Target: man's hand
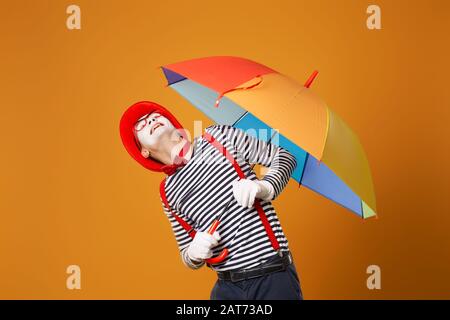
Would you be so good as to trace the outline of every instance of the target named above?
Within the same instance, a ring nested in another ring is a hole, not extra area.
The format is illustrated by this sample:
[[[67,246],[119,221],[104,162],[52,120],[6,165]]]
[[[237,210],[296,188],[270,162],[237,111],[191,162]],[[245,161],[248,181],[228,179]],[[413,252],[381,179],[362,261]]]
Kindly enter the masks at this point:
[[[257,180],[241,179],[232,183],[233,189],[233,193],[236,200],[241,206],[249,208],[253,206],[255,198],[265,200],[271,200],[274,194],[274,189],[272,185],[268,182],[263,180]]]
[[[212,257],[212,251],[211,249],[217,246],[221,238],[217,231],[211,235],[206,232],[197,232],[193,240],[190,244],[187,250],[187,254],[190,259],[195,262],[200,262],[204,260]]]

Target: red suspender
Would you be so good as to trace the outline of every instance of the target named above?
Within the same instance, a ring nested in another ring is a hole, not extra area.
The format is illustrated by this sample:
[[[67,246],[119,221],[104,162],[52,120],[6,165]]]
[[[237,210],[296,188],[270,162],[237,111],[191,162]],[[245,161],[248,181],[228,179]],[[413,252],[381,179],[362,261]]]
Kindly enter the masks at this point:
[[[165,185],[166,179],[161,180],[160,189],[160,194],[163,202],[166,207],[171,214],[183,228],[184,228],[191,238],[194,238],[196,233],[195,229],[192,227],[184,220],[180,217],[174,212],[173,211],[168,202],[165,191]]]
[[[211,135],[206,132],[202,136],[220,152],[230,161],[236,171],[238,175],[241,179],[247,178],[239,165],[235,159],[222,144],[218,141]],[[280,246],[272,229],[265,213],[259,201],[260,200],[255,199],[254,206],[256,209],[263,225],[274,249],[274,250],[278,250]],[[165,184],[166,178],[160,183],[160,194],[163,202],[166,207],[172,215],[188,233],[193,239],[196,232],[187,222],[180,217],[174,213],[169,204],[165,192]]]

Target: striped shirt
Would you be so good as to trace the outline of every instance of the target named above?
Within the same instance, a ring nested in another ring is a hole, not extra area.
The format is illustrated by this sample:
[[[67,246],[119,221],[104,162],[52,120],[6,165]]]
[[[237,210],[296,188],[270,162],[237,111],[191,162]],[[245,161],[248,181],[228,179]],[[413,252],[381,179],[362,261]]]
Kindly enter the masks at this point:
[[[202,137],[197,137],[193,143],[193,153],[188,163],[166,178],[165,190],[168,203],[173,211],[198,231],[207,231],[215,219],[232,197],[227,210],[221,218],[221,222],[217,230],[221,236],[221,241],[213,250],[214,257],[226,247],[229,251],[228,256],[223,262],[210,266],[216,271],[250,268],[266,261],[276,253],[255,208],[246,208],[239,205],[234,198],[232,190],[232,182],[239,179],[238,175],[230,161],[225,158],[218,150]],[[234,157],[246,175],[246,179],[257,180],[257,177],[251,168],[251,163],[257,163],[269,169],[262,179],[271,183],[274,189],[274,195],[271,200],[275,199],[286,185],[296,165],[296,160],[288,151],[271,143],[265,142],[249,135],[240,129],[225,125],[212,125],[205,130],[222,144]],[[275,211],[270,201],[260,200],[261,205],[283,252],[288,250],[288,242],[284,234]],[[169,220],[181,253],[185,252],[192,239],[185,230],[177,221],[163,203],[164,210]]]

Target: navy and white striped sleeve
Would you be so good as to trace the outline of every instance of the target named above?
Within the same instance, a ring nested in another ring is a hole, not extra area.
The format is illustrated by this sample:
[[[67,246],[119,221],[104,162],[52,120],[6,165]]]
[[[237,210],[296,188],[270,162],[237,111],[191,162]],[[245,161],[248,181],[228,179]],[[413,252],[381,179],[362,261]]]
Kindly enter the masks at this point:
[[[269,142],[266,142],[248,134],[243,130],[229,126],[223,126],[221,128],[238,153],[240,153],[247,162],[259,164],[268,168],[266,175],[261,179],[271,183],[275,191],[271,200],[275,199],[281,192],[287,184],[296,166],[296,160],[294,156],[285,149]]]

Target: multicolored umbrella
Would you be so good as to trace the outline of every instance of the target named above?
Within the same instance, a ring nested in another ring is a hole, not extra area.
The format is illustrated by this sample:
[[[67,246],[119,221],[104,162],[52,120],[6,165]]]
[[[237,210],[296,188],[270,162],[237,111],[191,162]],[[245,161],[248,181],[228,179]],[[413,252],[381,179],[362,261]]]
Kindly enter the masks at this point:
[[[297,166],[292,176],[295,181],[352,211],[363,218],[376,216],[376,203],[369,165],[362,147],[357,137],[342,119],[308,88],[318,73],[313,74],[305,85],[301,85],[292,79],[268,67],[244,58],[225,56],[217,56],[190,60],[172,64],[161,67],[170,87],[180,94],[217,124],[227,124],[241,129],[254,136],[266,141],[271,139],[296,156]],[[272,135],[266,132],[273,132],[272,127],[280,131]]]

